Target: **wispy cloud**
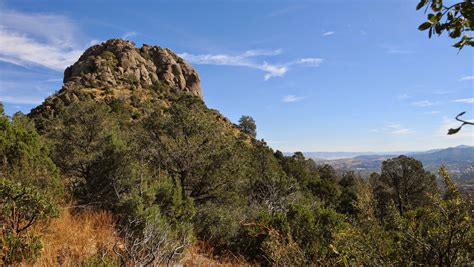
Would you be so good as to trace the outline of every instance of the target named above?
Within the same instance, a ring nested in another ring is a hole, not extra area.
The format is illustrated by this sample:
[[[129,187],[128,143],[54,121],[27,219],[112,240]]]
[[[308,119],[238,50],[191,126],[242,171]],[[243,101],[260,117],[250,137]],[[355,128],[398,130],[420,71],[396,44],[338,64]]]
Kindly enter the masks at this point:
[[[397,96],[398,99],[403,100],[407,99],[412,98],[412,96],[408,94],[404,93],[405,94],[401,94]]]
[[[415,53],[411,50],[409,50],[396,45],[386,44],[381,45],[381,47],[389,54],[410,54]]]
[[[376,133],[380,133],[394,135],[407,135],[416,133],[412,130],[408,128],[402,126],[400,123],[396,123],[390,122],[391,123],[386,123],[383,127],[371,129],[370,131]]]
[[[281,49],[269,50],[260,49],[256,49],[258,50],[249,50],[245,51],[242,55],[244,57],[250,57],[267,56],[274,56],[279,55],[283,53],[283,50]]]
[[[328,36],[334,35],[336,33],[333,31],[326,31],[328,32],[324,32],[322,35],[323,37]]]
[[[0,96],[0,101],[5,103],[14,104],[20,104],[37,105],[42,103],[44,99],[45,98],[38,97],[18,96]]]
[[[412,134],[415,132],[410,129],[406,128],[400,128],[402,129],[397,129],[390,132],[391,134],[398,135],[405,135]]]
[[[49,78],[51,79],[42,80],[41,82],[46,83],[50,83],[61,82],[64,80],[60,78]]]
[[[126,32],[126,33],[122,35],[122,39],[127,39],[131,37],[135,36],[138,34],[134,31],[129,31],[131,32]]]
[[[0,61],[2,61],[22,66],[39,65],[51,69],[61,71],[66,67],[73,63],[82,53],[82,47],[78,45],[77,40],[78,32],[75,25],[67,18],[63,16],[53,15],[20,13],[16,11],[7,10],[2,12],[2,19],[0,23]]]
[[[433,93],[437,95],[445,95],[451,93],[451,91],[447,90],[435,90]]]
[[[441,112],[439,111],[426,111],[428,112],[424,112],[424,114],[428,114],[433,115],[438,114]]]
[[[400,129],[402,127],[401,124],[397,123],[387,123],[386,126],[387,128],[394,129]]]
[[[0,101],[5,103],[12,104],[26,104],[31,105],[38,104],[42,103],[45,98],[49,95],[54,93],[50,86],[51,85],[47,80],[39,81],[32,79],[29,76],[22,80],[15,79],[9,80],[2,77],[0,80]],[[37,79],[41,78],[41,76],[33,76]]]
[[[410,103],[414,106],[421,107],[426,107],[435,105],[436,104],[428,100],[422,100],[421,101],[417,101]]]
[[[282,102],[288,103],[301,101],[302,99],[303,101],[304,97],[292,95],[287,95],[282,98]]]
[[[463,77],[459,80],[461,81],[465,81],[474,80],[474,76],[466,76],[464,77]]]
[[[267,80],[273,77],[283,77],[293,65],[300,65],[312,67],[318,67],[324,60],[320,58],[303,58],[280,64],[273,64],[266,61],[259,61],[257,57],[266,57],[278,55],[282,53],[282,49],[277,49],[275,50],[249,50],[237,55],[221,54],[206,54],[196,55],[188,53],[181,53],[179,55],[191,63],[196,64],[221,65],[224,66],[233,66],[246,67],[260,70],[265,72],[264,79]]]
[[[291,6],[276,10],[275,10],[266,16],[268,18],[279,16],[291,13],[304,8],[306,6],[299,5],[295,5],[297,6]]]
[[[461,103],[466,103],[470,104],[474,103],[474,98],[465,98],[463,99],[457,99],[452,101],[452,102]]]
[[[285,64],[288,65],[305,65],[309,66],[318,67],[323,61],[323,59],[319,58],[302,58],[298,60],[296,60]]]

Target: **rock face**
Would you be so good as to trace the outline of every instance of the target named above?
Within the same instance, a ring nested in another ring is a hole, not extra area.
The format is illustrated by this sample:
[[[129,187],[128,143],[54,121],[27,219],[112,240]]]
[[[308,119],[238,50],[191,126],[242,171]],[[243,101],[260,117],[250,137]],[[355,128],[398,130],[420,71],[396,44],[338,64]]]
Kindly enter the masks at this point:
[[[177,92],[188,92],[197,96],[202,97],[199,76],[192,66],[179,57],[169,49],[156,46],[143,45],[141,48],[136,48],[133,42],[117,39],[112,39],[98,45],[93,46],[86,50],[76,63],[66,69],[64,75],[64,85],[62,90],[72,90],[80,88],[150,87],[157,83],[164,83]]]

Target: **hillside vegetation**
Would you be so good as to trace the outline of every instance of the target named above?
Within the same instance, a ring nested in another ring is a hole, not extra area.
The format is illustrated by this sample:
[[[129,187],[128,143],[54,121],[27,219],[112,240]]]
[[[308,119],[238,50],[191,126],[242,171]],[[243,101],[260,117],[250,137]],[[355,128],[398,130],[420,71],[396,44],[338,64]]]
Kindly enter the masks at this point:
[[[0,206],[1,237],[0,264],[6,265],[22,263],[48,265],[151,265],[200,262],[213,265],[216,261],[194,257],[192,251],[203,251],[226,262],[261,265],[454,265],[473,264],[472,197],[460,194],[444,168],[439,168],[445,186],[437,187],[434,174],[424,170],[420,161],[403,156],[387,160],[382,164],[381,174],[373,174],[369,180],[363,180],[352,172],[339,174],[329,165],[319,166],[299,153],[289,156],[273,150],[262,140],[255,139],[254,119],[243,117],[240,125],[234,125],[216,111],[208,109],[202,99],[197,75],[191,66],[165,48],[145,46],[139,49],[127,41],[111,40],[87,50],[77,63],[66,70],[64,87],[28,115],[16,114],[11,118],[0,112],[0,155],[1,159]],[[70,236],[60,235],[69,230]]]

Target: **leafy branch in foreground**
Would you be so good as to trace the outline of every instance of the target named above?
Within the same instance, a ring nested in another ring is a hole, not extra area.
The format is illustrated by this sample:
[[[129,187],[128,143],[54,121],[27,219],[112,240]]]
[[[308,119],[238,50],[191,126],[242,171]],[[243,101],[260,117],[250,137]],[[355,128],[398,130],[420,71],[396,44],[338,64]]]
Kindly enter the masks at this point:
[[[27,260],[34,260],[41,253],[42,244],[39,236],[32,234],[29,230],[41,220],[56,216],[57,212],[50,199],[47,198],[44,193],[34,187],[28,186],[2,178],[0,181],[0,265],[15,265]]]
[[[430,39],[433,33],[440,35],[443,31],[447,31],[450,37],[454,39],[461,37],[461,39],[452,46],[461,49],[466,45],[474,47],[474,38],[466,33],[474,30],[474,5],[472,0],[466,0],[454,4],[450,6],[443,5],[443,0],[421,0],[416,7],[417,11],[425,6],[425,14],[429,7],[434,12],[427,15],[427,21],[419,25],[418,29],[422,31],[428,30],[428,35]]]
[[[457,128],[450,128],[448,131],[448,135],[452,135],[458,133],[464,125],[474,125],[474,122],[471,122],[460,119],[459,117],[465,114],[467,112],[463,112],[459,114],[454,118],[458,121],[462,122],[462,124]]]

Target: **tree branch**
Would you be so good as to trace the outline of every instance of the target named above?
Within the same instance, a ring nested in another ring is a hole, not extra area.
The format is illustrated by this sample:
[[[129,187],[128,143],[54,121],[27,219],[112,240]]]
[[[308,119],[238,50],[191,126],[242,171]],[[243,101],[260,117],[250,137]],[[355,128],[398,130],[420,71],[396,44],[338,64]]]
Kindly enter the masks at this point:
[[[462,124],[457,128],[450,128],[448,131],[448,135],[452,135],[458,133],[464,125],[474,125],[474,122],[471,122],[463,120],[458,117],[460,117],[466,113],[467,112],[462,112],[456,116],[455,119],[460,122],[462,122]]]

